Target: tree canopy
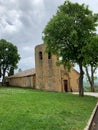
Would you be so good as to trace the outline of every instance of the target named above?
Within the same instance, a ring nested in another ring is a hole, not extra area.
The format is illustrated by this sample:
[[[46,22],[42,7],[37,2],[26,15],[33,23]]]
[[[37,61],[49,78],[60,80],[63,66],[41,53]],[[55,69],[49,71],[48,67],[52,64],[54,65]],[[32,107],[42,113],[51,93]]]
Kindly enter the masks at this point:
[[[13,67],[13,69],[17,68],[17,64],[20,59],[20,55],[18,53],[17,47],[11,43],[6,41],[7,40],[1,39],[0,42],[0,76],[1,74],[3,81],[2,79],[3,86],[5,82],[5,76],[6,72],[9,73],[12,69]]]
[[[65,1],[64,4],[59,7],[55,16],[53,16],[46,26],[43,32],[44,33],[43,38],[47,48],[47,51],[51,51],[51,52],[59,57],[62,57],[61,63],[68,67],[70,65],[73,63],[77,63],[78,64],[80,69],[79,88],[79,95],[82,96],[83,96],[83,73],[84,75],[83,69],[84,61],[85,59],[83,51],[85,48],[85,46],[89,45],[89,42],[92,36],[95,35],[98,18],[98,14],[95,14],[90,10],[87,8],[89,7],[84,4],[81,5],[77,3],[72,3],[68,1]]]

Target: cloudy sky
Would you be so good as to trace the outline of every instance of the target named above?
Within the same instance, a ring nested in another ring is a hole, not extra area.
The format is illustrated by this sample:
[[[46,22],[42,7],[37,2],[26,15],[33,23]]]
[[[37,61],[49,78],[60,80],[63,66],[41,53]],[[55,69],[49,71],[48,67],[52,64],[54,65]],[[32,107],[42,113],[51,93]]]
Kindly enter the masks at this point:
[[[36,45],[43,43],[42,38],[42,32],[45,27],[45,26],[52,16],[56,13],[57,7],[64,3],[64,0],[0,0],[0,39],[6,39],[6,40],[11,42],[17,46],[21,57],[21,59],[18,65],[18,67],[24,70],[31,68],[32,68],[35,66],[34,57],[34,49]],[[92,12],[98,13],[98,1],[96,0],[69,0],[72,2],[84,3],[89,6],[90,9],[94,11]]]

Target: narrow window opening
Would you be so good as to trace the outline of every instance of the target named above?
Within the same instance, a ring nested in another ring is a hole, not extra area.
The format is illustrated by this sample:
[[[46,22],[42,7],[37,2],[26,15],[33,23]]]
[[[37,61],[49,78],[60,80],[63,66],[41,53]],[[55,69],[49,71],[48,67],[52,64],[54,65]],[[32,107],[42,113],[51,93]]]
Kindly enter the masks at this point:
[[[39,59],[42,60],[43,58],[41,50],[39,53]]]
[[[51,53],[49,51],[48,55],[48,59],[51,59]]]

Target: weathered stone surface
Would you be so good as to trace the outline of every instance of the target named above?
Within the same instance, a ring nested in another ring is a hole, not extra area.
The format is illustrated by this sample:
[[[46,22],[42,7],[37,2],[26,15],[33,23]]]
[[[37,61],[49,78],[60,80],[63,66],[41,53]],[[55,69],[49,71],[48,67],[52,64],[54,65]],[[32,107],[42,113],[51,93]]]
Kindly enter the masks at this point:
[[[61,92],[68,91],[78,91],[78,83],[79,73],[75,70],[72,68],[70,72],[67,72],[64,68],[63,66],[59,66],[59,68],[56,64],[57,60],[57,57],[53,55],[52,55],[50,59],[47,57],[49,57],[47,53],[45,53],[45,45],[43,44],[36,46],[35,51],[35,58],[36,74],[36,88],[38,89],[42,89],[50,91],[63,91]],[[41,58],[40,56],[41,53]]]
[[[35,51],[35,71],[34,69],[30,69],[17,74],[9,77],[7,78],[7,82],[9,82],[9,85],[15,86],[26,87],[31,87],[36,89],[40,89],[50,91],[54,91],[65,92],[70,91],[78,91],[78,83],[79,73],[75,70],[72,68],[70,72],[67,72],[66,68],[63,67],[63,65],[59,66],[56,65],[57,59],[57,57],[53,55],[45,53],[45,45],[43,44],[36,46]]]

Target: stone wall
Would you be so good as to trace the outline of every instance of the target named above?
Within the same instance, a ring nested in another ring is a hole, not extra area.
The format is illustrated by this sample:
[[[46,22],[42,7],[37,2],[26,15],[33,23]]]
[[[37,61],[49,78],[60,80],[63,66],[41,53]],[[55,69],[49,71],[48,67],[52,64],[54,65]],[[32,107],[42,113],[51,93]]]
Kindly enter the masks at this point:
[[[65,89],[65,85],[64,87],[65,82],[68,82],[66,83],[67,87],[67,90],[65,91],[78,91],[78,83],[77,81],[79,77],[79,73],[75,72],[72,68],[71,72],[66,72],[66,71],[63,66],[59,66],[59,68],[56,64],[57,60],[57,57],[53,55],[50,56],[50,54],[45,52],[45,45],[43,44],[36,46],[35,51],[35,58],[36,74],[36,87],[37,89],[41,89],[51,91],[63,91],[64,93]]]
[[[45,47],[42,43],[41,45],[38,45],[35,49],[35,58],[36,74],[36,88],[38,89],[42,89],[50,91],[61,91],[61,79],[60,72],[60,68],[56,66],[56,64],[57,58],[54,56],[52,55],[49,59],[49,54],[45,53]],[[42,58],[40,57],[40,53],[42,53]]]
[[[17,86],[22,87],[28,87],[35,88],[36,84],[35,75],[31,75],[31,76],[17,77],[13,77],[9,78],[8,77],[6,81],[8,82],[10,86],[15,86],[19,87]]]

